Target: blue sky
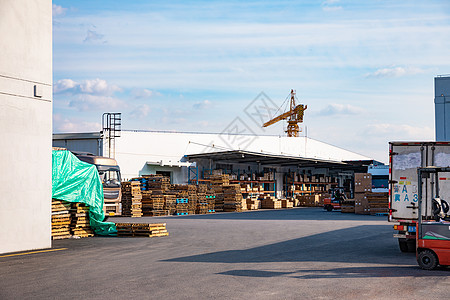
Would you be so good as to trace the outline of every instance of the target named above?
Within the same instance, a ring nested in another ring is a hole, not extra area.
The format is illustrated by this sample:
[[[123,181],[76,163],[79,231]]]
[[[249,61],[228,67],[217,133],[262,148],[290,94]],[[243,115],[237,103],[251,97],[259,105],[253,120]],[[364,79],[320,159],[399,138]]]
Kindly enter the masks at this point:
[[[263,130],[243,112],[262,91],[275,103],[281,105],[292,89],[296,89],[299,102],[309,105],[304,118],[303,133],[313,138],[387,162],[388,142],[394,140],[434,140],[434,76],[450,73],[450,1],[346,1],[342,0],[314,1],[54,1],[53,10],[54,132],[83,132],[100,130],[102,112],[122,112],[123,129],[221,132],[238,116],[257,134],[283,134],[283,122]]]

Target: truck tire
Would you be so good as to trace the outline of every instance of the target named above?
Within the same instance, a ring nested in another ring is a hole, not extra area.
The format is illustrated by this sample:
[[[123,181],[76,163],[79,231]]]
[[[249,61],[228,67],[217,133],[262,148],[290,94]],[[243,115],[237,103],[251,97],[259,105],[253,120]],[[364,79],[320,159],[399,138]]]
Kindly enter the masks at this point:
[[[416,244],[415,240],[411,239],[409,239],[399,238],[398,241],[400,251],[406,253],[414,253],[416,250]]]
[[[408,247],[407,240],[405,239],[398,239],[398,242],[400,251],[405,253],[408,252]]]
[[[326,208],[327,211],[330,212],[333,210],[333,206],[332,205],[328,205]]]
[[[418,263],[420,267],[421,268],[425,270],[432,270],[436,268],[438,264],[438,259],[435,253],[429,250],[423,250],[423,251],[419,253],[417,260]]]

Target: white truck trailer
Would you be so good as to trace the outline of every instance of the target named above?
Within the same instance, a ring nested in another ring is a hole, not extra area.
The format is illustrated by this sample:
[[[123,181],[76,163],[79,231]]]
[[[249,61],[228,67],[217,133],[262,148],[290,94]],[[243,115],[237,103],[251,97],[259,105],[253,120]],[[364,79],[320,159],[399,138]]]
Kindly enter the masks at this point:
[[[390,142],[389,158],[389,171],[390,175],[389,186],[389,221],[398,223],[394,225],[394,237],[398,238],[399,246],[402,252],[415,252],[416,226],[418,218],[418,179],[417,168],[430,166],[443,167],[450,167],[450,142]],[[441,198],[448,201],[450,194],[450,173],[439,174]],[[423,193],[428,195],[428,197],[434,198],[434,189],[429,187],[434,185],[436,180],[433,176],[424,179]],[[427,211],[430,216],[431,207],[422,207],[423,212]]]

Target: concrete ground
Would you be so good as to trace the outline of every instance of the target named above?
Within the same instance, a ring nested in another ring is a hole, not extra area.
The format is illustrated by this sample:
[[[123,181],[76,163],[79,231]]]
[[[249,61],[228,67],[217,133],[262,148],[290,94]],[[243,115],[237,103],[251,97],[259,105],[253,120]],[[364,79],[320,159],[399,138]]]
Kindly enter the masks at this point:
[[[326,212],[319,208],[296,208],[287,210],[268,210],[239,213],[228,213],[180,217],[110,218],[112,222],[166,222],[171,236],[155,238],[105,238],[99,237],[74,240],[58,240],[53,242],[53,249],[68,248],[64,250],[19,256],[0,257],[0,299],[171,299],[398,299],[450,299],[450,267],[434,271],[425,271],[418,268],[414,254],[401,253],[398,249],[396,240],[392,237],[392,224],[387,222],[385,217],[365,216],[335,212]]]

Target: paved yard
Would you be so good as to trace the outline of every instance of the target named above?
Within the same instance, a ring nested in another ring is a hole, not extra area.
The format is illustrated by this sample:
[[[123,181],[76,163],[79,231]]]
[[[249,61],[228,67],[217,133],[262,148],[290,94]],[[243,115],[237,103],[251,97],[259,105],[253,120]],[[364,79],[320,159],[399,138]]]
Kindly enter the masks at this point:
[[[442,299],[448,299],[450,294],[450,268],[433,271],[424,271],[418,268],[414,254],[399,253],[396,240],[392,236],[392,225],[386,221],[386,217],[364,216],[334,212],[329,213],[317,208],[298,208],[287,210],[269,210],[240,213],[225,213],[212,215],[158,218],[110,218],[111,221],[154,222],[166,222],[171,236],[156,238],[93,238],[53,241],[54,249],[68,248],[60,251],[0,258],[0,299],[74,299],[204,299],[208,298],[227,299]]]

